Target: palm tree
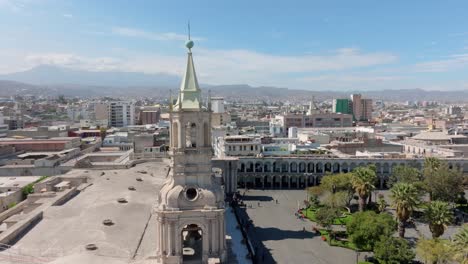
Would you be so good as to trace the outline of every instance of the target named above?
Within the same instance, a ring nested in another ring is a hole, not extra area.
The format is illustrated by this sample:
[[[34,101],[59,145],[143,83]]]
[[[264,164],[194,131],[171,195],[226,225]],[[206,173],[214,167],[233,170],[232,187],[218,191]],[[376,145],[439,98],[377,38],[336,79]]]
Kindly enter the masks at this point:
[[[440,201],[434,201],[430,203],[425,211],[425,217],[429,224],[429,227],[433,238],[438,238],[443,234],[445,230],[447,225],[451,223],[453,218],[453,215],[448,203]]]
[[[372,168],[368,167],[357,167],[353,172],[352,185],[359,197],[359,211],[363,212],[366,202],[367,198],[375,188],[374,184],[376,183],[377,177],[375,172]]]
[[[412,213],[415,207],[419,204],[420,198],[419,193],[416,187],[409,183],[397,183],[392,187],[390,196],[392,200],[392,205],[396,210],[396,214],[398,221],[398,232],[400,237],[404,239],[406,221],[408,220]]]
[[[468,224],[465,224],[461,230],[456,234],[455,234],[451,243],[453,252],[453,256],[454,260],[459,262],[462,264],[468,264]]]

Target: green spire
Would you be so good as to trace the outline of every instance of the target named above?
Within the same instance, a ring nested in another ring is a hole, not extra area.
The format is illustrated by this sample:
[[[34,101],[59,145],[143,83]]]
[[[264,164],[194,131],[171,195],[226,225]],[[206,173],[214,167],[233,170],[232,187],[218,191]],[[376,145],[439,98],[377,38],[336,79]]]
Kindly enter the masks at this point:
[[[201,109],[201,90],[200,90],[194,66],[191,49],[194,45],[193,41],[189,39],[186,44],[186,46],[188,49],[188,53],[187,64],[180,88],[180,91],[178,100],[174,107],[176,109]]]

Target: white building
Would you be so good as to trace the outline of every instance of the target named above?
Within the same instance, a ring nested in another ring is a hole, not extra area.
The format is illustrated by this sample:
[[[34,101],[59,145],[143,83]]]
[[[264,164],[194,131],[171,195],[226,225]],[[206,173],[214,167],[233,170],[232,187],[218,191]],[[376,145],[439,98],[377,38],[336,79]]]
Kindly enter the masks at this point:
[[[236,135],[234,136],[227,136],[223,138],[219,138],[215,147],[215,154],[217,157],[234,156],[255,156],[261,153],[261,143],[260,139],[248,136],[240,135]]]
[[[6,137],[7,135],[8,129],[8,125],[4,124],[4,117],[2,112],[0,112],[0,137]]]
[[[125,101],[112,101],[108,103],[109,126],[114,127],[124,127],[132,125],[135,125],[135,108],[133,102]]]
[[[224,98],[222,97],[212,97],[211,99],[212,109],[213,113],[223,113],[225,112],[224,105]]]

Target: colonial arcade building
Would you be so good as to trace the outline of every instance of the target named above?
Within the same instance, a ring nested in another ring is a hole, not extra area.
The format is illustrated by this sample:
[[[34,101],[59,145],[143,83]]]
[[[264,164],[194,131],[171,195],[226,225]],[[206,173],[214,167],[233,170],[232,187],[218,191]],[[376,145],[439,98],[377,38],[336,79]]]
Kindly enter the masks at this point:
[[[386,187],[386,183],[394,168],[399,165],[408,165],[419,169],[423,169],[424,159],[420,158],[409,159],[399,158],[359,158],[355,157],[339,158],[333,158],[321,156],[299,157],[283,156],[285,157],[231,157],[223,159],[213,159],[214,166],[222,168],[223,172],[225,188],[227,193],[236,191],[238,187],[259,188],[297,189],[320,184],[320,181],[323,176],[330,173],[344,173],[349,172],[359,166],[364,166],[372,164],[376,166],[379,182],[377,186],[382,189]],[[442,160],[446,161],[451,168],[456,168],[463,171],[466,175],[468,172],[468,158],[448,158]]]

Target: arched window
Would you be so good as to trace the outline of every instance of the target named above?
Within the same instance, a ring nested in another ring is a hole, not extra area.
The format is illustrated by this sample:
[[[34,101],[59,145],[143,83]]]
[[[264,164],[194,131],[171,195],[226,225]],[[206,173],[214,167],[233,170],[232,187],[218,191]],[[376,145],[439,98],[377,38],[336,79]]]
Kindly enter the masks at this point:
[[[196,139],[197,137],[196,123],[190,123],[190,122],[186,124],[185,133],[186,131],[186,147],[197,147]]]

